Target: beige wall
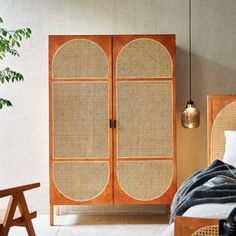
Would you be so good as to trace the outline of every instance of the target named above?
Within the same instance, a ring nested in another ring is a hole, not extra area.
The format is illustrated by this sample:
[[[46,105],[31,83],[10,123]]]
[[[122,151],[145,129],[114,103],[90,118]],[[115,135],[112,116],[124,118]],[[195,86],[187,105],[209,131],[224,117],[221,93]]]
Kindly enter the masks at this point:
[[[36,181],[42,182],[42,187],[36,194],[31,192],[29,201],[32,206],[38,206],[39,211],[43,212],[48,210],[48,68],[48,34],[160,34],[171,33],[176,34],[177,40],[177,111],[178,123],[177,127],[178,165],[178,185],[195,171],[206,166],[207,161],[206,152],[206,95],[214,93],[221,94],[236,93],[236,52],[235,48],[236,28],[236,0],[192,0],[192,44],[193,58],[192,62],[193,80],[193,97],[201,112],[201,127],[194,130],[187,130],[182,128],[179,121],[180,113],[188,98],[188,0],[182,0],[10,0],[6,1],[1,0],[0,16],[4,18],[4,27],[13,28],[29,26],[33,32],[32,38],[23,44],[20,50],[21,58],[15,58],[9,57],[0,64],[0,69],[7,64],[23,73],[26,80],[22,83],[0,86],[0,96],[12,99],[14,103],[14,108],[0,110],[0,187]],[[129,206],[129,210],[152,210],[152,207],[137,208]],[[114,210],[126,209],[113,207]]]

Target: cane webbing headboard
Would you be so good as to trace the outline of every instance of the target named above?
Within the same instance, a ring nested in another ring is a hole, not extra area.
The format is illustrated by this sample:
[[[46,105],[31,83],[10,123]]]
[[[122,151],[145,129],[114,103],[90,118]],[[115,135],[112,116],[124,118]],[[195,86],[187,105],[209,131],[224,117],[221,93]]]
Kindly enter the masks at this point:
[[[236,95],[208,95],[207,100],[208,98],[208,163],[210,164],[213,160],[218,159],[223,159],[224,152],[225,148],[225,143],[224,130],[236,130]]]
[[[199,229],[194,232],[191,236],[219,236],[219,226],[217,225],[208,225],[210,226],[206,226]]]

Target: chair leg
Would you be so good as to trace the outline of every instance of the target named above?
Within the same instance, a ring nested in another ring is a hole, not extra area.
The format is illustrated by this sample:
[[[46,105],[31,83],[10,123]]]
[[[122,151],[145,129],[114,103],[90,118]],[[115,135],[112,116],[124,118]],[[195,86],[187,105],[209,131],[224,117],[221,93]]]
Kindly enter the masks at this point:
[[[0,235],[3,236],[7,236],[9,232],[11,225],[12,227],[13,220],[17,205],[18,205],[19,195],[13,195],[15,196],[11,196],[9,201],[8,204],[7,210],[3,221],[2,227],[0,229]]]
[[[54,226],[54,205],[50,205],[50,226]]]
[[[18,206],[22,216],[24,220],[25,226],[29,236],[36,236],[33,226],[30,216],[30,215],[26,201],[23,193],[21,193],[20,196]]]

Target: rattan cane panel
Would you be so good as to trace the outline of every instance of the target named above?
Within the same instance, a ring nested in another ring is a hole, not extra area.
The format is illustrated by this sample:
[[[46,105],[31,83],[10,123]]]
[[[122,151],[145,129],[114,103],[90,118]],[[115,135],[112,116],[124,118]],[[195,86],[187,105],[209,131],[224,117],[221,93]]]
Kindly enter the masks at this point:
[[[57,51],[53,59],[53,78],[74,78],[95,77],[108,77],[108,62],[107,57],[102,48],[97,44],[89,40],[81,39],[75,39],[77,40],[72,40],[62,45]]]
[[[216,117],[213,123],[212,128],[212,160],[219,159],[223,159],[224,152],[225,148],[225,140],[224,131],[227,130],[236,130],[236,102],[232,102],[221,110]]]
[[[118,157],[152,157],[173,156],[173,105],[172,101],[173,97],[172,92],[173,90],[171,81],[160,81],[158,82],[117,82],[117,153]]]
[[[90,157],[108,157],[108,83],[53,83],[53,151],[54,157],[66,158],[81,157],[89,158]]]
[[[97,197],[104,190],[108,183],[109,179],[109,162],[94,162],[88,161],[86,162],[72,162],[54,163],[53,166],[54,181],[59,191],[65,196],[70,199],[77,201],[84,201],[93,199]]]
[[[191,236],[219,236],[219,226],[217,225],[213,225],[209,226],[203,227],[194,232]]]
[[[160,160],[154,161],[118,161],[118,181],[120,186],[126,194],[135,199],[140,200],[146,201],[155,199],[159,197],[165,193],[168,189],[171,183],[173,174],[173,164],[172,160]]]
[[[163,46],[160,42],[150,39],[145,38],[141,39],[137,39],[130,42],[122,48],[118,56],[117,61],[117,78],[134,78],[138,77],[159,78],[173,78],[173,64],[172,59],[168,51],[165,46]]]

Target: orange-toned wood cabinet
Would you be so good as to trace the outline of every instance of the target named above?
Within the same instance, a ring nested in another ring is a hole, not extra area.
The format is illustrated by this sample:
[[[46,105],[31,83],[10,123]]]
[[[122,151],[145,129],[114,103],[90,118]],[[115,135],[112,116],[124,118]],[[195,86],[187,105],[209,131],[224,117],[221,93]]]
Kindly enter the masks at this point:
[[[71,36],[51,35],[49,39],[49,92],[50,146],[50,198],[51,214],[54,205],[93,204],[170,204],[176,189],[176,107],[175,35],[157,35]]]

